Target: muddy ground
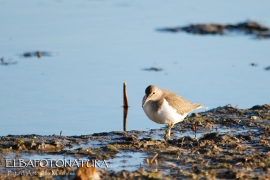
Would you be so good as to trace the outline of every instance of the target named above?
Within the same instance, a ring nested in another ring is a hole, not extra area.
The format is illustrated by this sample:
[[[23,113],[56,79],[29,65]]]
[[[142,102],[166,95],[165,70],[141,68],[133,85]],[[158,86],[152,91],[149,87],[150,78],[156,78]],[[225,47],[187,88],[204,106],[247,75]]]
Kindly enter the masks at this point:
[[[255,106],[249,109],[239,109],[230,105],[209,110],[205,112],[193,114],[187,117],[183,123],[178,123],[173,129],[171,133],[171,139],[167,143],[162,139],[165,129],[154,129],[147,131],[108,132],[77,136],[66,136],[54,135],[50,136],[28,135],[19,136],[17,135],[10,135],[1,137],[0,142],[1,161],[0,162],[0,179],[73,179],[76,173],[76,167],[21,167],[17,168],[13,167],[6,167],[6,159],[17,159],[34,156],[43,159],[47,157],[72,157],[75,159],[105,160],[110,165],[116,165],[113,163],[120,155],[125,156],[121,166],[117,169],[109,168],[96,168],[101,179],[207,179],[265,179],[270,178],[270,120],[270,105],[264,104]],[[132,165],[131,171],[128,162],[132,162],[132,156],[122,155],[126,153],[136,153],[142,153],[142,161],[136,165]],[[36,172],[31,174],[25,172]]]

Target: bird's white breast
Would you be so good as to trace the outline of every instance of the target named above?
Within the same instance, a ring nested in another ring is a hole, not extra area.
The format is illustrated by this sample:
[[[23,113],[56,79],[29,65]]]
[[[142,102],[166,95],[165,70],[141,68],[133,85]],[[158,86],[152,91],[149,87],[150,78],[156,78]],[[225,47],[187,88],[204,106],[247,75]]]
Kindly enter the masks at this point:
[[[149,119],[150,119],[157,123],[162,124],[177,123],[183,121],[183,120],[187,115],[187,113],[186,113],[182,115],[177,113],[177,110],[170,106],[169,105],[165,98],[161,106],[158,111],[155,111],[155,110],[151,104],[151,102],[147,102],[143,107],[144,111]]]

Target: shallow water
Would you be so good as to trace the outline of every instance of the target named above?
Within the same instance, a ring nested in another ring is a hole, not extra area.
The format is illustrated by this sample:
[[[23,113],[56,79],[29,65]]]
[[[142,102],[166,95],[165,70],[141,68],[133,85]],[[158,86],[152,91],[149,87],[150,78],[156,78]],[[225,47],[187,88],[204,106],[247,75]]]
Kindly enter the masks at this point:
[[[8,162],[6,166],[17,167],[21,166],[23,167],[25,166],[29,168],[37,166],[36,164],[34,164],[30,165],[29,161],[35,162],[36,159],[37,164],[41,163],[45,163],[43,165],[44,167],[46,163],[48,164],[52,163],[51,164],[61,167],[73,167],[77,169],[76,163],[77,163],[81,166],[81,161],[87,162],[87,161],[91,162],[95,162],[96,161],[90,159],[86,157],[77,158],[73,156],[68,156],[62,155],[64,156],[45,154],[47,155],[36,154],[32,154],[24,153],[20,155],[19,156],[13,153],[10,153],[5,156]],[[146,165],[145,158],[149,157],[144,154],[146,153],[136,152],[119,152],[114,159],[106,160],[99,160],[95,163],[99,166],[97,168],[102,169],[100,170],[105,169],[115,171],[120,171],[124,169],[130,171],[134,171],[141,167],[145,166]],[[1,168],[0,169],[4,172],[6,171],[5,170]],[[20,169],[21,168],[17,168],[17,170]],[[14,171],[14,168],[11,170]]]
[[[0,40],[0,53],[6,60],[18,62],[18,64],[7,66],[0,66],[0,111],[1,117],[0,135],[15,134],[39,134],[43,135],[54,134],[72,135],[89,134],[98,132],[122,130],[122,83],[127,82],[128,95],[129,99],[128,129],[146,130],[163,127],[148,120],[141,107],[141,102],[146,86],[153,84],[178,93],[190,101],[200,103],[211,108],[228,104],[242,108],[248,108],[254,105],[269,103],[269,72],[262,69],[269,66],[269,40],[256,40],[246,36],[203,36],[180,33],[175,34],[156,32],[157,28],[186,25],[192,23],[237,23],[248,19],[257,21],[270,27],[269,1],[247,2],[242,0],[234,2],[220,2],[209,0],[199,2],[181,1],[177,2],[157,1],[146,1],[142,2],[117,0],[105,1],[83,0],[77,1],[45,0],[31,1],[16,1],[0,0],[0,21],[1,27]],[[26,58],[19,57],[25,52],[31,52],[37,50],[50,52],[52,57],[38,57]],[[144,71],[141,69],[155,67],[163,68],[165,71],[155,72]],[[258,63],[257,68],[249,65],[253,62]]]

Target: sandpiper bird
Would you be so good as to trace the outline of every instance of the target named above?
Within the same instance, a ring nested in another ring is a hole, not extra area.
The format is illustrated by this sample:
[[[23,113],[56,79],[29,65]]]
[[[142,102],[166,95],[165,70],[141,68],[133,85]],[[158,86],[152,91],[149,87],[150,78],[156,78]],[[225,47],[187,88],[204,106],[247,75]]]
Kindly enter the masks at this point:
[[[167,90],[161,89],[154,85],[150,85],[146,88],[145,92],[145,96],[143,97],[142,106],[144,111],[148,118],[155,122],[159,124],[168,124],[168,127],[164,136],[165,141],[167,141],[170,137],[170,131],[172,127],[173,129],[174,124],[175,124],[184,120],[188,113],[196,109],[203,108],[208,108],[199,104],[192,103],[188,101],[182,97],[172,92]]]

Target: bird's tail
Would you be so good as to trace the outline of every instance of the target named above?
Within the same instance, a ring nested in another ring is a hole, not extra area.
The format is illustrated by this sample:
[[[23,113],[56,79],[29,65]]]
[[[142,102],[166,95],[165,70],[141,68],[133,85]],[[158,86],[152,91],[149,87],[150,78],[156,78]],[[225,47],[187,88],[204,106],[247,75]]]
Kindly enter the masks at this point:
[[[205,109],[209,109],[207,108],[209,107],[198,104],[198,107],[195,109],[201,109],[201,108]]]

